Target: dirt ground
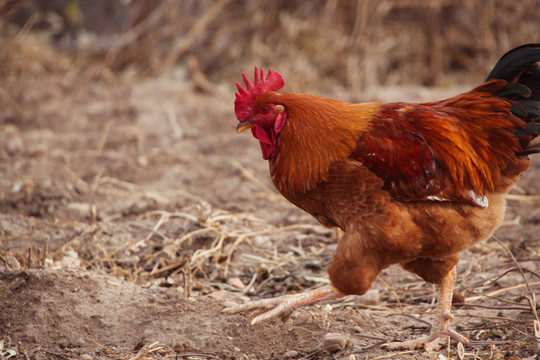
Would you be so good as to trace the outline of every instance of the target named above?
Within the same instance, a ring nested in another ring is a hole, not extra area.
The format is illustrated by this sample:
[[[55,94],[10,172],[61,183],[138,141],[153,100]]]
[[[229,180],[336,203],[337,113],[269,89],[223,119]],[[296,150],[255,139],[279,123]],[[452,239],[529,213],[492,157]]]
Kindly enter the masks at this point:
[[[211,94],[200,92],[179,72],[151,79],[112,76],[88,83],[54,75],[3,84],[13,102],[4,102],[0,111],[0,335],[3,340],[0,357],[22,359],[278,359],[283,358],[314,359],[537,359],[538,343],[533,342],[533,312],[527,299],[540,292],[540,181],[540,157],[535,162],[509,198],[506,221],[494,238],[463,253],[459,266],[454,311],[456,328],[470,337],[471,343],[460,349],[453,343],[438,352],[409,351],[392,353],[379,346],[384,342],[422,336],[429,326],[416,318],[432,321],[436,289],[413,275],[393,267],[383,272],[367,295],[299,309],[286,324],[275,320],[251,327],[247,315],[226,315],[220,312],[228,303],[301,291],[328,283],[324,268],[329,264],[338,234],[317,224],[314,220],[282,199],[271,187],[266,161],[262,161],[258,144],[249,134],[236,135],[232,86]],[[384,100],[422,101],[449,95],[463,89],[389,88],[368,96]],[[337,343],[324,339],[335,332]],[[344,349],[332,349],[332,344],[344,345]],[[501,243],[513,253],[514,261]]]

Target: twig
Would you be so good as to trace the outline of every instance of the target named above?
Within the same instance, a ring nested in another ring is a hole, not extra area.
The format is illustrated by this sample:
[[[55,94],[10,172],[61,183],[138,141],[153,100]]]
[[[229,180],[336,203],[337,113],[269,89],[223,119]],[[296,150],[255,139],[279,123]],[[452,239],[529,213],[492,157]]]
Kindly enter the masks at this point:
[[[152,353],[160,350],[165,348],[166,349],[170,350],[177,358],[179,356],[178,355],[170,346],[166,345],[160,345],[159,342],[155,342],[151,344],[143,346],[135,356],[130,358],[129,360],[140,360],[148,358],[146,356]]]
[[[254,183],[259,189],[263,190],[270,200],[284,200],[284,198],[276,193],[271,189],[267,186],[254,175],[252,171],[244,167],[240,162],[235,159],[231,159],[231,164],[239,170],[244,177]]]
[[[170,127],[172,132],[171,135],[172,139],[176,140],[180,139],[184,136],[184,132],[179,122],[178,115],[172,106],[170,106],[166,108],[166,110],[168,123]]]
[[[153,269],[150,273],[150,275],[152,275],[156,277],[160,275],[165,272],[176,269],[182,267],[185,263],[185,261],[181,261],[176,263],[171,264],[159,269]]]
[[[247,286],[243,289],[242,293],[245,294],[246,294],[250,291],[254,284],[257,278],[257,272],[254,272],[254,273],[250,281]]]
[[[534,341],[536,341],[540,340],[540,337],[535,336],[531,336],[531,335],[524,332],[513,326],[511,326],[512,329],[520,333],[530,339]]]
[[[110,120],[111,121],[107,121],[102,132],[101,133],[96,146],[96,151],[98,155],[102,153],[104,147],[109,133],[114,121]]]
[[[394,287],[389,285],[387,282],[382,279],[382,277],[379,277],[379,279],[385,286],[394,297],[396,300],[399,308],[403,308],[403,306],[397,293],[396,292]]]
[[[189,265],[192,269],[198,267],[197,262],[198,260],[206,258],[217,253],[218,254],[214,256],[217,258],[221,252],[221,249],[225,240],[228,236],[224,233],[221,233],[217,240],[217,244],[215,241],[212,245],[209,250],[200,249],[196,250],[190,261]],[[214,230],[216,229],[211,229]]]
[[[504,248],[520,271],[523,279],[529,292],[530,297],[526,297],[530,307],[532,313],[535,319],[533,321],[533,332],[534,336],[533,345],[533,351],[538,354],[540,350],[540,340],[539,342],[540,334],[540,320],[536,308],[537,308],[536,299],[535,293],[532,291],[526,278],[523,270],[511,251],[504,245],[502,241],[495,236],[492,237]]]
[[[522,268],[516,259],[513,254],[508,248],[497,236],[493,236],[494,240],[498,242],[508,254],[511,258],[514,263],[519,270],[525,283],[528,290],[531,295],[534,296],[534,294],[532,291],[526,278],[524,272]]]
[[[395,316],[401,316],[408,317],[415,320],[423,323],[426,324],[431,328],[433,325],[427,321],[409,314],[403,313],[394,313],[386,315],[386,317]]]
[[[286,226],[280,228],[257,231],[252,232],[243,234],[238,236],[232,245],[229,251],[225,265],[224,276],[226,277],[228,273],[228,269],[232,256],[232,255],[235,250],[237,246],[250,237],[260,235],[264,235],[279,232],[283,232],[292,230],[297,229],[306,228],[310,228],[314,227],[310,225],[298,224]]]
[[[484,284],[484,286],[489,286],[489,285],[494,283],[508,274],[515,271],[519,271],[519,268],[515,267],[508,269],[503,272],[500,274],[487,280],[481,280],[467,286],[462,286],[460,289],[461,293],[462,292],[467,289],[472,288],[477,288],[481,285]]]
[[[147,241],[151,238],[153,234],[157,233],[157,232],[161,226],[162,225],[169,220],[169,217],[167,213],[163,213],[159,220],[158,221],[152,229],[152,233],[148,234],[145,240]]]
[[[207,354],[197,353],[186,353],[182,354],[176,354],[177,359],[178,358],[183,357],[197,356],[201,356],[206,357],[212,359],[222,360],[221,358],[211,355]]]
[[[370,339],[381,341],[388,341],[388,339],[379,337],[373,336],[362,334],[355,333],[354,336],[356,337],[360,337]]]
[[[44,349],[41,348],[40,350],[50,355],[52,355],[60,358],[63,359],[67,360],[71,360],[70,358],[62,354],[54,352]]]
[[[41,265],[44,266],[45,264],[45,262],[48,256],[49,236],[45,236],[44,239],[43,253],[43,257],[41,261]]]
[[[106,69],[114,66],[117,62],[119,57],[129,45],[136,43],[143,33],[158,25],[163,16],[168,13],[170,6],[175,2],[168,1],[164,1],[159,5],[147,16],[135,26],[128,31],[122,34],[118,41],[110,47],[103,62],[90,69],[80,77],[80,80],[76,89],[80,89],[97,77]]]
[[[113,354],[117,357],[120,357],[120,353],[115,350],[112,349],[112,348],[102,344],[90,337],[86,336],[86,339],[90,342],[98,346],[102,349],[106,351],[111,354]]]
[[[155,234],[162,238],[163,240],[168,239],[168,237],[162,233],[156,230],[155,230],[150,226],[141,223],[133,222],[127,222],[127,224],[132,226],[141,228],[149,230],[151,230],[151,232],[148,238]],[[142,240],[133,245],[132,247],[135,248],[139,246],[143,243],[149,239],[147,239],[146,238]]]
[[[191,297],[192,285],[192,274],[191,270],[189,266],[184,266],[182,271],[184,276],[184,292],[186,295],[186,297]]]
[[[454,317],[467,318],[476,318],[488,320],[492,320],[509,322],[522,323],[526,323],[529,321],[527,320],[509,319],[504,317],[498,316],[487,316],[471,314],[472,313],[466,314],[461,314],[457,313],[459,314],[454,314]]]
[[[192,221],[192,222],[197,223],[198,221],[197,217],[194,216],[190,214],[177,212],[171,213],[166,211],[160,210],[153,210],[145,213],[139,216],[142,218],[148,217],[154,215],[158,215],[162,216],[165,214],[170,218],[176,218],[174,217],[181,218],[185,218]]]
[[[199,229],[188,233],[184,235],[178,240],[175,243],[175,247],[179,247],[187,240],[195,236],[195,235],[199,235],[210,232],[217,232],[215,228],[208,227],[204,227],[204,228]]]
[[[518,289],[523,288],[525,287],[530,288],[530,286],[535,286],[540,285],[540,281],[531,283],[524,284],[520,284],[513,286],[496,290],[488,293],[486,294],[482,294],[478,296],[471,297],[465,298],[466,302],[479,300],[480,299],[484,297],[488,297],[502,293],[509,291]]]
[[[529,310],[529,308],[527,307],[510,307],[492,306],[488,306],[479,304],[461,303],[454,303],[451,305],[456,306],[468,307],[481,308],[487,309],[504,310]]]
[[[386,355],[378,356],[370,359],[372,360],[381,359],[392,358],[398,356],[415,353],[417,351],[401,351],[403,352],[399,352]]]
[[[206,30],[208,26],[220,13],[229,0],[219,0],[221,1],[214,2],[212,6],[203,13],[203,14],[188,32],[184,34],[181,41],[177,42],[175,46],[168,52],[168,55],[160,65],[158,72],[159,73],[170,67],[175,61],[190,49],[197,38]]]
[[[15,114],[15,115],[19,120],[23,120],[24,118],[24,111],[22,107],[16,102],[2,86],[0,86],[0,98],[6,105],[12,109]]]
[[[519,201],[527,203],[530,205],[536,206],[540,204],[540,195],[524,195],[510,194],[506,194],[504,199],[510,200]]]
[[[194,84],[196,89],[208,94],[217,94],[217,87],[206,78],[205,74],[201,71],[197,57],[194,55],[190,55],[187,62],[188,66],[190,77]]]

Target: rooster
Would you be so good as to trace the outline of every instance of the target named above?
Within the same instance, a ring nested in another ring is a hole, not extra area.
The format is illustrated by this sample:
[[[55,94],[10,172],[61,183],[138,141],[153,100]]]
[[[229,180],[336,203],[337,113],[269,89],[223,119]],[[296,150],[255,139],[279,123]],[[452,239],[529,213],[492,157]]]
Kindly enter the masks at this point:
[[[284,79],[279,73],[269,69],[266,78],[263,70],[256,67],[253,84],[243,72],[246,88],[237,83],[235,106],[239,133],[249,129],[260,144],[263,159],[268,160],[272,182],[282,195],[293,204],[309,213],[325,226],[338,227],[343,231],[328,271],[331,284],[311,291],[249,302],[224,309],[228,313],[256,311],[252,324],[276,317],[287,318],[293,310],[301,306],[353,294],[360,295],[367,291],[379,272],[395,263],[439,287],[436,319],[428,336],[406,341],[386,344],[391,349],[424,347],[427,351],[437,349],[448,337],[466,344],[469,339],[450,328],[452,295],[460,252],[491,236],[502,220],[505,210],[505,195],[530,165],[529,154],[540,153],[540,144],[534,142],[540,131],[540,44],[527,44],[509,51],[500,59],[483,84],[466,93],[441,101],[414,104],[401,102],[384,104],[377,102],[352,104],[312,95],[276,92],[284,86]]]

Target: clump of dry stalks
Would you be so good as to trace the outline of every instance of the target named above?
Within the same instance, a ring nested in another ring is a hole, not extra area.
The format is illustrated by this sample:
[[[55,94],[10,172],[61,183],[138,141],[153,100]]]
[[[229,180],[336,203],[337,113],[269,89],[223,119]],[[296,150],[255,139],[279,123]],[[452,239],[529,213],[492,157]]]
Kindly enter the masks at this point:
[[[439,85],[453,81],[460,72],[466,73],[468,81],[480,81],[500,55],[513,46],[536,41],[540,28],[540,9],[534,0],[515,1],[509,0],[478,1],[446,0],[425,2],[389,0],[368,0],[353,2],[344,0],[318,1],[265,0],[256,2],[241,0],[165,0],[159,1],[135,0],[123,5],[115,4],[117,11],[125,13],[110,19],[118,32],[107,41],[95,41],[85,45],[75,43],[78,49],[102,58],[98,66],[87,64],[84,80],[88,81],[102,75],[104,70],[114,72],[136,64],[140,72],[151,75],[160,74],[178,64],[189,64],[190,75],[207,89],[209,84],[233,81],[240,71],[250,71],[254,65],[273,68],[289,75],[288,87],[292,90],[316,88],[319,92],[337,85],[349,89],[355,95],[377,85],[409,84]],[[83,20],[76,24],[81,29],[90,28],[93,20],[90,14],[86,14],[84,4],[79,4]],[[14,1],[4,0],[0,2],[0,13],[6,17],[14,12]],[[21,31],[27,34],[38,15],[30,18]],[[0,64],[15,54],[3,51]],[[6,38],[11,34],[5,25],[0,27]],[[69,16],[60,13],[65,22],[75,22]],[[479,79],[470,79],[471,74],[478,74]],[[30,0],[17,6],[34,3]],[[108,18],[101,14],[103,22]]]
[[[203,201],[175,212],[156,210],[147,212],[126,224],[140,233],[140,229],[147,230],[147,235],[142,238],[127,237],[123,242],[116,241],[114,245],[108,243],[106,234],[112,226],[106,221],[89,225],[53,254],[48,250],[48,238],[44,239],[43,248],[28,247],[26,255],[13,252],[0,257],[7,268],[36,267],[99,269],[144,286],[176,287],[182,289],[186,296],[191,296],[195,290],[198,295],[211,293],[217,289],[226,289],[241,294],[281,290],[265,288],[265,283],[290,277],[295,281],[297,276],[290,273],[303,271],[298,261],[309,261],[325,249],[323,244],[305,249],[297,245],[300,240],[309,236],[311,241],[328,242],[333,236],[332,231],[319,225],[307,224],[295,224],[283,226],[273,226],[261,219],[244,213],[233,213],[212,207]],[[305,276],[296,287],[303,288],[308,284],[327,283],[326,279],[313,276]],[[253,240],[270,244],[262,248],[255,246]],[[32,227],[27,237],[32,237]],[[279,286],[287,286],[286,282]]]

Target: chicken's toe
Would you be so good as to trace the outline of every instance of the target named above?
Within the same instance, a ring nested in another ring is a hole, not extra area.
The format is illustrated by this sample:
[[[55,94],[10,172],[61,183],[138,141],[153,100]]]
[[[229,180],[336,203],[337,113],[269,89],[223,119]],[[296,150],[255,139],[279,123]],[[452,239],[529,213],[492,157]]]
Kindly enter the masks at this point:
[[[223,309],[222,312],[232,314],[249,311],[253,311],[251,315],[254,316],[251,325],[276,317],[280,317],[285,322],[295,309],[304,305],[345,296],[331,285],[329,285],[313,290],[297,294],[283,296],[275,298],[252,301],[242,304],[236,305]]]
[[[466,344],[469,342],[467,338],[453,330],[448,329],[447,331],[431,333],[430,335],[416,339],[400,342],[391,342],[382,346],[390,350],[397,350],[402,349],[411,350],[419,348],[423,346],[426,351],[435,351],[440,349],[442,343],[449,338],[461,343]]]

